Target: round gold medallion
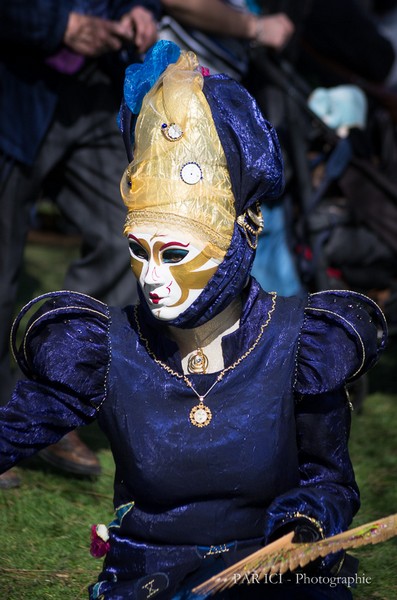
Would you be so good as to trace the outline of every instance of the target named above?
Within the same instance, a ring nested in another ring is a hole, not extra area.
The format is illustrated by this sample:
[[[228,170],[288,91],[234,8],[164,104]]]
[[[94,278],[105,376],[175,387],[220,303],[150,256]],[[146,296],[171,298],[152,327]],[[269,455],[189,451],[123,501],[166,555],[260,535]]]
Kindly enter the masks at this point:
[[[210,409],[202,402],[192,408],[190,412],[190,419],[191,423],[197,427],[203,427],[207,426],[210,422],[212,418],[212,414]]]
[[[188,360],[188,365],[187,365],[189,373],[200,374],[204,374],[207,372],[208,364],[208,359],[200,347],[199,349],[190,356]]]

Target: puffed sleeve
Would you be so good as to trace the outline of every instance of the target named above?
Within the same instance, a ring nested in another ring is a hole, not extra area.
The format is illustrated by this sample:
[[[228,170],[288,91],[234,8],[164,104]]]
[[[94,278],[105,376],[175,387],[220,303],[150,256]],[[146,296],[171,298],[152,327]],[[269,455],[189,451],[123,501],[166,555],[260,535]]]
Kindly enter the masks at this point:
[[[265,536],[268,541],[275,538],[292,529],[299,523],[304,523],[316,530],[321,538],[336,534],[347,529],[359,507],[359,495],[348,450],[351,416],[345,390],[341,387],[339,390],[318,395],[303,396],[296,404],[295,412],[297,449],[298,453],[300,482],[298,486],[275,498],[267,510]],[[322,562],[325,570],[334,563],[335,556]]]
[[[108,307],[95,299],[77,293],[59,292],[39,298],[47,301],[35,313],[28,323],[18,348],[16,342],[17,328],[25,314],[36,305],[37,299],[28,304],[19,315],[12,332],[12,344],[15,357],[25,377],[17,383],[9,403],[0,410],[0,471],[5,471],[16,463],[48,445],[55,443],[69,431],[92,421],[106,397],[108,372],[110,359],[108,326],[110,321]]]
[[[334,390],[355,379],[370,369],[375,363],[386,344],[387,332],[386,322],[383,314],[375,302],[363,295],[355,292],[339,291],[327,291],[310,295],[300,338],[296,364],[295,392],[303,394],[317,394]]]
[[[322,537],[334,535],[347,529],[359,507],[359,495],[348,450],[351,417],[345,386],[346,382],[359,376],[373,366],[386,342],[386,324],[382,313],[376,304],[361,294],[339,291],[319,293],[312,295],[307,306],[297,355],[295,387],[296,397],[295,409],[296,439],[299,467],[299,484],[294,488],[275,498],[267,511],[265,536],[269,541],[302,522],[315,530]],[[332,555],[322,561],[322,568],[327,570],[339,558]]]

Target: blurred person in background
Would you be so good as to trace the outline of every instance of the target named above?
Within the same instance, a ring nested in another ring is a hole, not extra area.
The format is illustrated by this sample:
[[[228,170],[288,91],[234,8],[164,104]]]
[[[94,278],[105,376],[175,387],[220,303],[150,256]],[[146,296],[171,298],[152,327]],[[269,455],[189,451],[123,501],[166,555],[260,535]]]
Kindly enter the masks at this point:
[[[337,85],[344,82],[345,70],[365,80],[378,83],[386,82],[393,67],[395,59],[395,53],[392,43],[384,33],[377,21],[376,15],[381,10],[382,5],[384,10],[394,3],[370,2],[362,0],[333,0],[333,2],[324,2],[320,0],[309,0],[309,7],[303,25],[302,36],[303,42],[301,55],[298,63],[298,67],[304,75],[317,85]],[[343,73],[333,70],[331,67],[342,67]]]
[[[395,56],[397,56],[397,0],[373,0],[370,3],[370,8],[381,34],[389,40],[393,47]],[[385,83],[395,90],[397,89],[397,61],[395,57],[394,59],[392,67],[388,73]]]
[[[34,203],[49,185],[56,192],[55,201],[62,214],[81,235],[81,257],[68,266],[63,288],[81,292],[117,305],[124,305],[134,300],[136,292],[130,277],[129,258],[120,235],[125,213],[119,202],[120,165],[125,161],[125,151],[116,123],[125,64],[135,61],[156,41],[159,4],[158,0],[75,0],[65,3],[54,0],[0,0],[0,282],[0,318],[2,324],[0,342],[0,406],[8,401],[14,383],[9,348],[9,334],[15,309],[24,249]],[[97,457],[73,431],[41,456],[59,468],[83,475],[95,475],[101,471]],[[19,476],[10,470],[0,478],[0,489],[19,485]]]
[[[269,15],[260,15],[258,7],[249,0],[230,0],[225,2],[221,0],[162,0],[164,13],[160,26],[160,38],[175,41],[184,49],[194,51],[200,59],[202,65],[206,65],[212,73],[222,72],[239,80],[246,75],[248,69],[250,44],[252,43],[279,50],[285,47],[294,32],[294,24],[288,16],[281,12]]]

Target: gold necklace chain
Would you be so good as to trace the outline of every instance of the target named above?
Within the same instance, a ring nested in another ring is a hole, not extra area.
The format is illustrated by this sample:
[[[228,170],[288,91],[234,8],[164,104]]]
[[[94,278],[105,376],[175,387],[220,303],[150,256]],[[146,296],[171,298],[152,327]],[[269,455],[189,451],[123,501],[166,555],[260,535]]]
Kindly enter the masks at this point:
[[[158,359],[149,346],[149,341],[143,336],[138,317],[138,304],[134,308],[134,317],[140,339],[144,342],[146,350],[156,364],[160,366],[169,374],[179,379],[184,381],[187,386],[195,393],[199,400],[199,404],[193,407],[190,412],[190,420],[192,424],[198,427],[204,427],[208,425],[212,418],[211,410],[204,404],[204,400],[216,385],[222,380],[226,373],[233,370],[252,353],[260,341],[266,328],[269,324],[276,306],[277,292],[271,292],[272,304],[268,312],[266,320],[261,326],[258,336],[248,350],[243,354],[232,364],[222,370],[218,375],[215,380],[206,393],[202,395],[197,392],[192,383],[185,374],[182,374],[172,369],[169,365]]]

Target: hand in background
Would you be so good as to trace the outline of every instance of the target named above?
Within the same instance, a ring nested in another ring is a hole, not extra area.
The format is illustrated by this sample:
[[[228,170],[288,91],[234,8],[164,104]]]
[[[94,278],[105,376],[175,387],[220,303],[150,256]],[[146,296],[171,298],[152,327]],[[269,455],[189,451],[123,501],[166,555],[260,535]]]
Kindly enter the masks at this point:
[[[293,23],[285,13],[278,13],[273,15],[260,17],[256,20],[256,29],[253,41],[258,44],[280,50],[287,44],[294,32],[295,28]]]
[[[135,47],[139,53],[143,53],[157,41],[157,24],[154,19],[152,13],[143,7],[137,6],[123,16],[120,23],[129,30],[134,42]]]
[[[131,26],[123,19],[118,22],[87,15],[71,12],[69,18],[63,41],[65,45],[75,52],[88,57],[96,57],[111,51],[118,51],[125,42],[134,42],[134,33]]]

